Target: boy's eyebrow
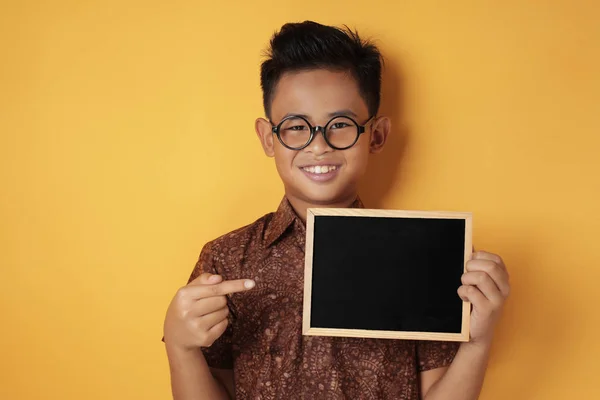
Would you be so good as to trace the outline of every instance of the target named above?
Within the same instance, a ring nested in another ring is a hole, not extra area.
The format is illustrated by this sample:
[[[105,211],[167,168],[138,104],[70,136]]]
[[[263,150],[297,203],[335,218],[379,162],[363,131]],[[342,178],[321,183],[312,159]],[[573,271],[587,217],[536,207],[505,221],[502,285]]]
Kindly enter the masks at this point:
[[[357,117],[357,116],[354,112],[349,109],[344,109],[342,110],[336,111],[328,114],[330,118],[331,117],[344,116],[348,116]]]
[[[299,118],[300,117],[308,120],[309,118],[309,116],[304,114],[292,113],[287,113],[281,118],[282,120],[286,118],[291,117],[290,119],[297,118]]]
[[[331,118],[339,116],[351,116],[356,118],[357,116],[358,115],[351,110],[349,109],[342,109],[344,110],[340,110],[333,112],[332,112],[327,115]],[[281,118],[284,119],[290,117],[301,117],[305,119],[310,120],[309,116],[305,114],[291,113],[287,113]]]

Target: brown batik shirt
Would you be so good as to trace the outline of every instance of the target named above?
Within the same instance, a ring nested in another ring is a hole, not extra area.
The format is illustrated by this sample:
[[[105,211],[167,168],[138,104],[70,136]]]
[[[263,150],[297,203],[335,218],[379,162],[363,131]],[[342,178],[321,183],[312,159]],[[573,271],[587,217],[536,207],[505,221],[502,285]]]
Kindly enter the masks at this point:
[[[276,212],[268,214],[251,224],[223,236],[205,245],[190,280],[205,272],[220,274],[227,280],[252,278],[256,281],[256,287],[246,292],[229,295],[230,323],[225,333],[209,348],[202,349],[208,365],[215,368],[234,369],[236,399],[329,399],[419,399],[418,372],[449,365],[458,350],[458,343],[444,342],[307,336],[302,335],[303,278],[304,272],[305,227],[285,197]],[[358,199],[351,207],[363,207]]]

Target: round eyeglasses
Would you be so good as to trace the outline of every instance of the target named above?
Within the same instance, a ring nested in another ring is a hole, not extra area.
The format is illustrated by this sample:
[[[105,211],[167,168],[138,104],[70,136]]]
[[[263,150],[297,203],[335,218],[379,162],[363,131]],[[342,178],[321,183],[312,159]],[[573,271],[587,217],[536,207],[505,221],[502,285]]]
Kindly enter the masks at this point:
[[[334,117],[323,126],[312,126],[304,117],[295,115],[290,115],[272,127],[272,132],[277,135],[278,139],[283,146],[291,150],[301,150],[309,146],[319,131],[322,134],[327,144],[332,148],[338,150],[346,150],[353,146],[358,140],[361,134],[365,132],[365,127],[374,117],[370,117],[363,125],[359,125],[355,120],[347,116],[338,116]]]

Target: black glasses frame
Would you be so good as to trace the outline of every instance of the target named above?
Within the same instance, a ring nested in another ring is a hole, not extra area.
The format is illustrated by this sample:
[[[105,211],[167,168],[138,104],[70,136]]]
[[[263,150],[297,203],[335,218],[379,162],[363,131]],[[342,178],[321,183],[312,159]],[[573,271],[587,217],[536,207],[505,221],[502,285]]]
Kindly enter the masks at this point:
[[[363,125],[359,125],[353,118],[342,115],[336,116],[332,118],[323,126],[318,125],[313,127],[313,126],[305,117],[294,115],[290,115],[283,119],[276,125],[271,122],[272,126],[272,133],[276,135],[280,143],[285,147],[291,150],[301,150],[309,146],[316,136],[316,134],[319,130],[328,146],[336,150],[345,150],[354,146],[360,137],[360,135],[364,133],[367,125],[373,120],[374,116],[371,116]],[[353,143],[345,147],[338,147],[329,142],[326,133],[331,122],[341,117],[348,119],[354,123],[357,128],[357,134]],[[292,147],[286,144],[282,139],[280,135],[280,128],[284,122],[291,119],[301,119],[306,123],[310,130],[310,134],[309,138],[305,144],[299,147]]]

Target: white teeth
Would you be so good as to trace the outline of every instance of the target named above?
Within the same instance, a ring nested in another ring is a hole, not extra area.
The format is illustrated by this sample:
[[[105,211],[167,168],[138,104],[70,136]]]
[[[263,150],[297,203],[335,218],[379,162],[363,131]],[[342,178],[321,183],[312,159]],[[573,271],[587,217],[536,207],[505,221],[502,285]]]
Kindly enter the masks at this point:
[[[311,166],[303,167],[302,169],[308,172],[318,174],[325,174],[329,172],[333,171],[337,169],[337,167],[332,165],[330,166],[324,165],[322,166]]]

